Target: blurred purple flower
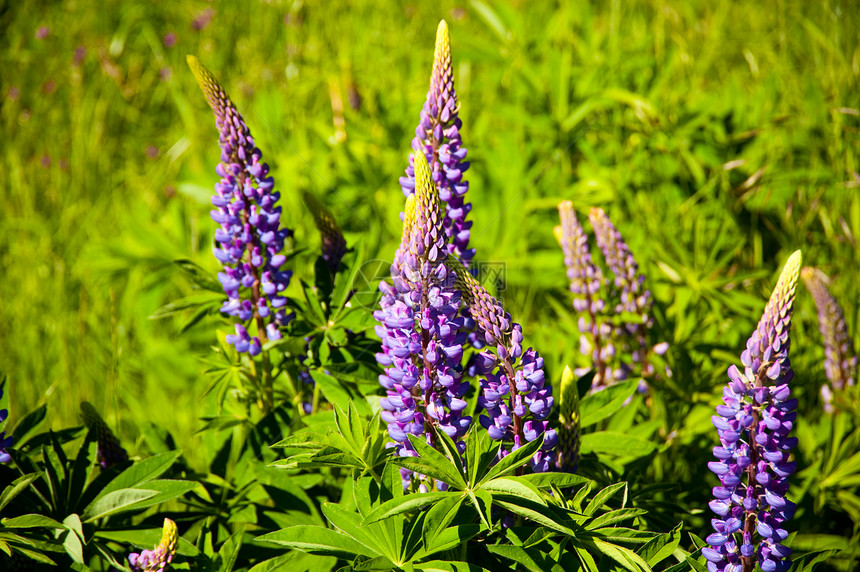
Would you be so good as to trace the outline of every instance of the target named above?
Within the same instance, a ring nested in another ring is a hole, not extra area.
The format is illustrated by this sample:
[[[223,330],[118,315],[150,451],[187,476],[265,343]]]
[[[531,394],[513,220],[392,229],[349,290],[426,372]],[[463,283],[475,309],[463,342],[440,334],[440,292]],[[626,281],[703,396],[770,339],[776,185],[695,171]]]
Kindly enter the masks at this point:
[[[322,240],[322,257],[327,264],[332,273],[336,272],[347,249],[346,242],[340,229],[334,217],[327,207],[313,194],[306,192],[302,194],[305,204],[311,213]]]
[[[80,66],[85,58],[87,51],[84,45],[80,45],[75,48],[73,61],[75,66]]]
[[[195,31],[200,31],[207,27],[215,15],[215,9],[211,8],[207,8],[196,17],[192,21],[191,26]]]
[[[5,437],[5,431],[0,431],[0,463],[6,463],[10,461],[11,457],[6,449],[9,448],[13,445],[14,441],[13,437]],[[8,409],[0,409],[0,425],[8,418]],[[3,394],[3,388],[1,383],[0,386],[0,398]]]
[[[211,212],[212,219],[221,226],[214,235],[218,246],[213,254],[225,267],[218,277],[228,298],[220,310],[239,319],[235,326],[236,335],[228,335],[226,339],[239,353],[259,354],[265,341],[281,339],[281,330],[294,316],[286,313],[287,298],[283,297],[292,273],[281,269],[287,258],[281,253],[286,239],[293,233],[281,224],[281,206],[275,206],[281,195],[274,190],[274,182],[244,120],[214,76],[194,56],[188,56],[188,62],[214,113],[220,134],[221,162],[215,171],[222,177],[211,200],[216,209]],[[256,325],[256,336],[251,336],[245,327],[250,321]],[[247,298],[241,292],[248,292]]]
[[[795,504],[786,499],[789,476],[796,471],[796,463],[790,460],[791,450],[797,445],[797,438],[789,436],[796,420],[797,399],[790,399],[789,383],[793,376],[789,358],[792,309],[801,262],[801,254],[798,250],[787,261],[758,325],[740,358],[744,371],[733,365],[728,370],[729,384],[723,390],[723,405],[718,406],[712,420],[720,439],[720,445],[712,450],[717,460],[707,465],[719,478],[722,485],[713,489],[714,500],[708,504],[717,517],[711,521],[715,532],[705,539],[710,546],[702,549],[710,572],[752,570],[757,562],[763,572],[788,571],[790,550],[781,543],[789,536],[783,525],[794,514]]]
[[[42,26],[37,29],[35,35],[36,39],[42,40],[48,37],[50,33],[50,28],[46,26]]]
[[[825,410],[829,413],[833,412],[832,398],[834,393],[854,385],[857,368],[857,356],[854,351],[842,308],[828,290],[829,278],[818,269],[806,267],[801,270],[801,276],[813,297],[818,311],[819,329],[824,340],[825,358],[825,372],[830,385],[822,385],[821,392],[824,399]]]
[[[177,37],[175,33],[169,32],[164,36],[163,40],[163,44],[167,49],[171,48],[175,45],[177,41]]]

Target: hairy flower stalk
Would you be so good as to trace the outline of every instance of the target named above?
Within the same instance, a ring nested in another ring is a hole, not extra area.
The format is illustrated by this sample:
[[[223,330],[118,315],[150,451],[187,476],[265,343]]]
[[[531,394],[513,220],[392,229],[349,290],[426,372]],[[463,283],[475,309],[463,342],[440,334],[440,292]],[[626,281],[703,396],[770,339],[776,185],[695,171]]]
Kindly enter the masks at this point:
[[[572,473],[577,472],[580,447],[580,424],[579,397],[576,378],[570,367],[566,365],[561,378],[559,401],[559,425],[558,430],[559,440],[556,465],[559,470]]]
[[[134,572],[163,572],[168,569],[169,565],[176,553],[178,541],[178,532],[176,524],[171,519],[165,518],[164,520],[162,537],[158,545],[152,550],[144,550],[140,553],[133,553],[129,555],[128,559],[130,567]]]
[[[787,570],[792,564],[787,558],[792,551],[780,543],[789,536],[783,525],[794,514],[795,504],[786,499],[789,476],[796,470],[796,463],[789,460],[791,450],[797,445],[797,438],[788,436],[796,420],[797,399],[790,399],[789,383],[793,376],[789,358],[792,309],[801,262],[801,254],[798,250],[788,259],[758,325],[741,356],[744,371],[733,365],[728,369],[729,384],[723,391],[724,405],[717,406],[713,422],[718,432],[721,444],[713,450],[717,460],[707,465],[719,478],[722,485],[713,489],[715,499],[708,504],[717,517],[711,521],[715,531],[705,539],[710,546],[702,549],[710,571],[752,572],[757,563],[764,572]]]
[[[107,468],[120,463],[127,461],[129,457],[127,453],[121,445],[119,441],[94,407],[88,402],[81,402],[80,408],[85,424],[89,431],[96,431],[97,447],[97,461],[102,468]]]
[[[465,220],[472,206],[464,201],[468,188],[468,182],[463,179],[463,174],[470,166],[465,160],[467,151],[462,145],[460,132],[462,123],[458,116],[459,106],[454,85],[449,36],[447,24],[444,20],[438,25],[433,68],[430,81],[430,86],[412,145],[414,153],[410,155],[410,164],[406,170],[406,176],[399,179],[406,197],[414,193],[416,188],[415,165],[415,153],[422,151],[430,165],[433,180],[445,205],[445,212],[443,224],[446,248],[468,267],[474,255],[474,250],[468,247],[472,222]]]
[[[622,327],[633,340],[633,345],[630,349],[632,361],[641,365],[643,376],[653,375],[653,367],[647,360],[648,349],[645,334],[653,324],[653,319],[650,314],[653,302],[649,291],[644,288],[645,277],[639,273],[638,264],[620,233],[602,209],[594,207],[590,211],[589,216],[594,232],[596,241],[614,278],[614,286],[620,293],[620,301],[614,308],[616,315],[624,312],[641,316],[640,321],[626,323]],[[625,363],[615,375],[616,379],[624,379],[630,368]]]
[[[236,334],[227,336],[227,340],[239,353],[259,354],[265,341],[280,339],[281,330],[292,318],[285,310],[287,299],[282,295],[290,282],[291,272],[281,269],[287,259],[281,252],[291,231],[281,225],[281,207],[276,205],[281,195],[273,190],[274,182],[244,120],[212,73],[193,56],[188,56],[188,63],[213,110],[220,135],[221,161],[216,170],[222,180],[216,185],[212,202],[216,209],[211,212],[212,219],[221,226],[214,235],[218,245],[213,253],[225,267],[218,277],[228,298],[220,310],[240,320],[235,325]],[[255,335],[249,334],[248,325],[252,321],[256,327]]]
[[[337,271],[341,260],[347,248],[345,239],[334,217],[328,208],[312,193],[306,192],[302,194],[306,205],[311,213],[322,240],[322,256],[333,274]]]
[[[464,319],[458,315],[461,295],[453,286],[444,263],[448,257],[441,207],[428,162],[420,154],[415,161],[416,181],[415,194],[407,199],[403,236],[391,268],[392,285],[382,281],[379,288],[382,292],[381,309],[373,314],[380,323],[376,330],[382,341],[382,352],[377,355],[377,361],[386,369],[379,379],[387,395],[380,401],[381,415],[388,425],[388,432],[401,456],[417,455],[406,435],[424,435],[429,445],[435,445],[432,427],[436,427],[454,439],[461,451],[466,450],[462,439],[471,423],[471,417],[461,415],[467,404],[463,398],[469,385],[462,381],[461,360],[465,338]],[[409,473],[404,471],[404,482],[408,485]]]
[[[544,444],[529,462],[534,472],[546,472],[554,461],[554,449],[558,441],[557,431],[549,428],[547,419],[554,403],[551,385],[545,384],[543,360],[534,349],[530,348],[524,352],[522,346],[522,329],[476,279],[455,259],[449,265],[456,276],[456,284],[486,345],[495,349],[495,354],[485,350],[478,355],[476,370],[481,376],[478,403],[488,414],[480,416],[480,422],[492,439],[513,443],[510,451],[502,450],[504,455],[540,437]]]
[[[6,463],[11,460],[11,456],[6,449],[12,446],[14,442],[13,437],[6,437],[5,430],[0,432],[0,463]],[[0,423],[4,423],[8,416],[8,409],[0,409]],[[0,386],[0,398],[3,394],[3,388],[1,383]]]
[[[824,340],[825,356],[825,372],[830,385],[824,384],[821,388],[821,393],[824,400],[825,410],[829,413],[833,412],[832,402],[834,391],[838,392],[848,386],[854,386],[857,367],[857,357],[853,349],[842,308],[828,290],[829,278],[820,270],[804,266],[801,272],[801,276],[813,298],[817,307],[820,332]]]

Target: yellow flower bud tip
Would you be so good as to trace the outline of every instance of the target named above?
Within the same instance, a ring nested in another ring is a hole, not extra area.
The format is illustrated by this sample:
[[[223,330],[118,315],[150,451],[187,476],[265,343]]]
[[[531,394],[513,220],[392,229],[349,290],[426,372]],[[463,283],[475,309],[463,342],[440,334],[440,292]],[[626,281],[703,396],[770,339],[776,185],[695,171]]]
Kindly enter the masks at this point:
[[[437,30],[434,57],[434,67],[439,70],[450,68],[451,53],[450,50],[450,38],[447,24],[445,20],[441,20],[438,26]]]
[[[563,234],[562,227],[560,226],[555,226],[553,229],[553,234],[557,242],[561,245],[563,244]]]
[[[169,554],[175,554],[176,552],[178,537],[178,532],[177,525],[171,519],[165,518],[163,526],[163,532],[159,547]]]
[[[225,100],[230,101],[226,93],[213,74],[193,55],[187,55],[186,60],[197,82],[204,94],[210,106],[217,115],[222,116],[225,110]]]

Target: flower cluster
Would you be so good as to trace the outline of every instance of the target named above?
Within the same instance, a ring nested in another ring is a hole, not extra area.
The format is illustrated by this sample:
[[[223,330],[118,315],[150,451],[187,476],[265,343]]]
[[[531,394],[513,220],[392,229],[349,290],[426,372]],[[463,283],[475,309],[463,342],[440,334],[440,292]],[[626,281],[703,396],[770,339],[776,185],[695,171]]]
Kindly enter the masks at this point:
[[[416,181],[415,172],[415,154],[422,151],[431,166],[433,180],[438,189],[441,200],[445,203],[444,229],[447,251],[457,256],[467,268],[474,255],[474,250],[468,247],[472,222],[465,220],[472,206],[464,201],[468,188],[468,182],[463,179],[463,174],[470,166],[465,160],[467,151],[462,145],[460,133],[462,123],[458,116],[459,106],[454,86],[449,37],[447,25],[443,19],[437,29],[433,69],[429,89],[412,144],[414,153],[410,155],[410,164],[406,170],[406,176],[399,178],[404,194],[408,196],[415,192]]]
[[[824,401],[825,409],[830,414],[833,410],[832,403],[834,392],[854,385],[857,368],[857,357],[854,352],[842,309],[826,287],[830,279],[818,269],[806,267],[801,270],[801,276],[813,297],[818,311],[819,329],[824,340],[825,356],[825,372],[830,385],[822,384],[821,394]]]
[[[140,553],[133,553],[129,555],[128,559],[130,567],[133,572],[165,572],[176,553],[178,541],[178,532],[176,524],[171,519],[165,518],[164,520],[162,537],[158,545],[152,550],[144,550]]]
[[[102,468],[107,468],[120,463],[127,461],[129,457],[127,453],[121,445],[119,441],[94,407],[88,402],[81,402],[80,408],[85,424],[89,431],[96,431],[97,449],[97,461]]]
[[[212,202],[216,209],[211,212],[212,219],[221,226],[215,233],[216,243],[215,256],[225,267],[218,277],[228,298],[220,310],[240,320],[235,325],[236,334],[227,336],[227,341],[241,353],[260,354],[264,342],[281,338],[281,330],[293,317],[286,313],[284,292],[291,278],[291,272],[281,269],[287,259],[281,252],[291,231],[281,225],[281,207],[275,206],[281,195],[273,190],[274,182],[243,118],[216,79],[194,56],[188,56],[188,62],[214,113],[220,136],[221,161],[215,170],[222,179],[216,186]],[[252,321],[256,324],[256,336],[248,333],[247,324]]]
[[[337,271],[341,260],[347,249],[346,241],[334,217],[327,207],[312,193],[306,192],[302,195],[306,206],[311,213],[322,240],[322,257],[333,274]]]
[[[801,262],[801,254],[798,250],[788,260],[758,325],[740,358],[744,371],[733,365],[728,370],[729,384],[723,391],[723,405],[718,405],[712,418],[721,442],[713,451],[717,460],[709,463],[709,469],[719,477],[722,485],[713,488],[714,500],[708,504],[717,517],[711,522],[715,532],[707,537],[708,546],[702,550],[711,572],[752,570],[756,561],[764,572],[787,570],[791,564],[787,558],[792,551],[780,543],[789,536],[783,525],[794,514],[795,504],[786,499],[789,476],[796,470],[796,463],[790,460],[791,450],[797,445],[797,438],[788,436],[796,420],[797,400],[790,398],[789,383],[793,376],[789,358],[792,309]]]
[[[661,343],[649,348],[646,335],[653,324],[651,294],[644,286],[644,276],[639,273],[638,265],[625,241],[602,209],[592,208],[589,215],[596,242],[602,253],[613,280],[606,278],[601,268],[593,262],[587,236],[577,217],[570,201],[563,201],[558,207],[561,223],[554,231],[562,248],[573,298],[573,309],[579,314],[580,352],[589,358],[595,372],[592,389],[604,387],[637,373],[646,377],[654,375],[654,368],[648,353],[662,355],[668,348],[668,344]],[[618,321],[617,316],[636,317],[633,321]],[[577,369],[577,375],[585,374],[586,369]],[[629,355],[629,363],[623,359]]]
[[[558,428],[559,440],[556,465],[559,470],[573,473],[577,472],[580,449],[580,427],[579,394],[575,376],[570,367],[566,366],[563,372],[560,385],[559,406],[559,424]]]
[[[512,322],[511,317],[496,299],[457,261],[453,260],[450,266],[456,277],[456,285],[461,292],[471,317],[477,325],[477,330],[487,347],[495,349],[495,354],[488,350],[480,353],[474,370],[481,376],[478,403],[487,413],[479,418],[481,424],[493,439],[512,442],[511,451],[538,438],[543,439],[543,445],[529,463],[534,472],[546,472],[554,461],[554,449],[559,439],[555,430],[549,428],[547,419],[554,403],[551,385],[545,383],[543,360],[533,348],[523,351],[522,344],[523,338],[521,326]],[[503,455],[510,451],[503,450]]]
[[[469,386],[462,381],[461,361],[465,336],[463,318],[459,317],[460,293],[453,288],[445,263],[448,255],[439,198],[426,157],[419,155],[415,161],[416,192],[407,199],[402,240],[391,268],[392,283],[382,282],[380,288],[382,292],[381,309],[373,314],[380,323],[376,330],[382,341],[382,352],[377,355],[377,361],[386,368],[379,381],[386,390],[386,397],[381,400],[382,417],[388,424],[389,435],[395,441],[399,455],[417,455],[407,438],[408,434],[425,435],[428,443],[433,444],[434,435],[430,428],[435,426],[457,441],[464,437],[472,418],[461,415],[467,403],[462,399]],[[461,441],[458,445],[464,451]]]
[[[0,463],[6,463],[10,461],[11,457],[6,449],[12,446],[14,442],[13,437],[6,437],[5,430],[0,432]],[[0,409],[0,423],[3,423],[8,417],[8,409]],[[3,394],[3,388],[1,383],[0,386],[0,398]]]

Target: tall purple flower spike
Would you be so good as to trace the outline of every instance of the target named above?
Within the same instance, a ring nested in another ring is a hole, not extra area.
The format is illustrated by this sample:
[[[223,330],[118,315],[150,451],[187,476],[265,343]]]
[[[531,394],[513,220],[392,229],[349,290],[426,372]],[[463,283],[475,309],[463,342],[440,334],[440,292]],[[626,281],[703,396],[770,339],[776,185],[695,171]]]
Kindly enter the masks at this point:
[[[801,276],[812,296],[817,307],[820,332],[824,340],[825,356],[825,372],[830,385],[824,384],[821,388],[825,409],[829,414],[833,412],[832,402],[834,391],[839,392],[845,388],[854,385],[857,368],[857,356],[853,349],[842,308],[828,290],[829,278],[819,269],[804,267],[801,271]]]
[[[723,405],[718,406],[712,419],[720,439],[720,445],[712,450],[717,460],[707,465],[719,478],[722,485],[713,488],[714,500],[708,504],[717,517],[711,520],[715,532],[707,537],[708,546],[702,549],[709,571],[752,572],[757,563],[764,572],[785,571],[790,567],[790,549],[780,543],[789,536],[783,525],[794,514],[795,504],[785,498],[789,487],[788,478],[796,469],[796,463],[790,460],[790,453],[797,443],[797,437],[788,437],[796,419],[797,400],[790,398],[789,383],[793,376],[789,358],[792,309],[801,263],[801,253],[797,250],[787,261],[758,325],[741,356],[742,372],[735,364],[728,369],[729,384],[723,391]]]
[[[638,264],[622,236],[602,209],[594,207],[590,210],[589,217],[593,227],[596,241],[613,276],[615,288],[620,292],[620,301],[614,309],[616,313],[626,312],[641,316],[641,321],[637,323],[628,323],[622,326],[633,340],[634,347],[630,348],[632,361],[642,366],[642,374],[648,376],[654,373],[653,367],[647,360],[648,350],[645,334],[653,324],[653,318],[650,314],[653,302],[650,293],[644,286],[645,277],[639,273]]]
[[[468,182],[463,179],[463,174],[470,166],[465,160],[467,151],[462,145],[460,133],[462,123],[458,116],[459,106],[454,85],[449,36],[447,24],[443,19],[437,29],[433,69],[426,100],[420,115],[420,120],[412,145],[414,153],[410,155],[410,164],[406,170],[406,176],[399,178],[406,197],[415,192],[415,153],[422,151],[431,167],[433,180],[437,187],[441,200],[445,203],[444,232],[448,251],[457,256],[467,268],[474,255],[474,250],[468,247],[472,222],[465,220],[473,205],[465,202],[465,196],[468,190]]]
[[[555,459],[554,449],[558,441],[556,430],[550,428],[547,420],[554,403],[551,385],[545,383],[543,360],[534,349],[530,348],[524,352],[522,346],[522,327],[515,323],[497,300],[456,260],[451,260],[450,267],[456,276],[456,282],[468,308],[468,312],[477,325],[477,331],[487,346],[495,349],[495,353],[484,351],[478,354],[475,366],[476,373],[481,375],[479,405],[488,413],[480,417],[480,422],[491,438],[513,443],[510,450],[503,449],[502,456],[537,438],[543,439],[543,446],[529,462],[534,472],[547,472]]]
[[[381,401],[381,416],[388,424],[388,432],[401,456],[417,456],[406,435],[424,435],[429,445],[435,445],[432,427],[438,428],[454,439],[461,451],[466,450],[462,439],[471,424],[471,417],[461,415],[467,404],[463,398],[468,388],[468,383],[462,381],[461,361],[466,334],[463,330],[465,320],[458,315],[461,295],[454,287],[444,263],[448,257],[441,207],[428,162],[420,154],[415,162],[416,192],[407,198],[403,237],[391,268],[392,283],[382,282],[379,287],[382,292],[381,309],[373,314],[380,323],[376,330],[382,341],[382,352],[377,355],[377,361],[386,369],[379,379],[387,394]],[[404,484],[408,485],[412,474],[404,470]]]
[[[236,335],[227,335],[227,340],[239,353],[259,354],[265,341],[281,339],[281,330],[294,316],[286,314],[284,293],[289,283],[292,272],[281,269],[287,259],[282,253],[285,241],[293,233],[281,224],[281,206],[275,206],[281,195],[274,190],[274,182],[244,120],[212,73],[193,56],[187,56],[188,63],[214,113],[220,135],[221,161],[216,170],[222,180],[216,185],[212,202],[216,209],[211,212],[212,219],[221,226],[214,235],[218,245],[213,254],[225,267],[218,277],[228,298],[220,311],[239,320],[235,325]],[[248,333],[248,326],[252,321],[256,327],[256,336]]]

